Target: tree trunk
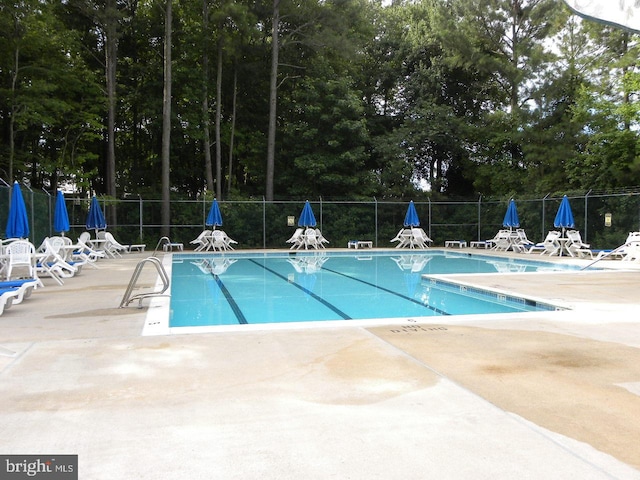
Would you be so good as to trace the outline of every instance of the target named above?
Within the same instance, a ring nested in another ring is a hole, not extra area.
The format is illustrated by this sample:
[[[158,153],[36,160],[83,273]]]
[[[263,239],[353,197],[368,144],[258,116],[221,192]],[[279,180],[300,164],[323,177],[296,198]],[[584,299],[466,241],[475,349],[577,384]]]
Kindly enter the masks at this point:
[[[622,101],[625,108],[630,104],[631,94],[629,90],[629,86],[623,82],[623,96]],[[629,32],[623,32],[622,47],[622,55],[624,55],[628,52],[629,46]],[[633,72],[635,65],[628,66],[627,64],[622,67],[622,78],[626,77],[631,67]],[[627,115],[624,119],[624,129],[628,132],[631,128],[631,122]]]
[[[161,157],[162,167],[162,220],[161,235],[169,237],[170,232],[170,143],[171,121],[171,91],[172,87],[171,78],[172,73],[171,62],[172,30],[172,0],[166,0],[165,25],[164,64],[163,112],[162,139],[162,153]]]
[[[511,134],[509,150],[511,165],[514,167],[520,165],[522,159],[519,138],[520,113],[519,96],[519,82],[515,72],[518,70],[519,56],[518,50],[520,42],[518,35],[519,19],[521,11],[520,0],[512,0],[511,9],[511,40],[512,44],[511,51],[512,76],[510,80],[510,112]]]
[[[277,92],[278,59],[279,53],[279,6],[280,0],[273,0],[273,15],[272,38],[272,52],[270,82],[269,103],[269,114],[267,148],[266,183],[265,196],[267,201],[273,201],[274,193],[274,174],[275,152],[276,120]]]
[[[221,166],[222,162],[221,153],[221,113],[222,91],[223,42],[221,38],[218,42],[217,63],[216,92],[215,132],[216,152],[216,197],[220,200],[222,197],[222,171]]]
[[[14,175],[15,145],[15,118],[18,113],[18,110],[16,96],[17,82],[19,70],[19,46],[16,46],[14,53],[14,68],[11,80],[11,93],[12,97],[11,104],[11,109],[9,123],[9,153],[8,176],[8,181],[11,186],[14,180]]]
[[[237,67],[238,66],[234,65],[234,76],[233,81],[232,102],[231,125],[230,131],[229,150],[228,173],[228,192],[230,192],[232,187],[233,158],[236,114],[237,88]]]
[[[108,0],[106,5],[105,26],[106,41],[105,50],[106,76],[106,82],[108,106],[107,141],[106,176],[106,194],[116,199],[116,178],[115,139],[116,86],[117,48],[117,9],[115,0]],[[113,225],[117,224],[116,208],[114,203],[107,212],[108,218],[108,223]]]
[[[208,29],[208,19],[209,13],[208,4],[208,0],[203,0],[203,28],[204,40],[203,63],[203,93],[202,110],[204,130],[203,148],[205,159],[206,181],[207,191],[214,191],[214,184],[212,168],[210,137],[209,105],[208,98],[209,68],[208,43],[209,34]]]

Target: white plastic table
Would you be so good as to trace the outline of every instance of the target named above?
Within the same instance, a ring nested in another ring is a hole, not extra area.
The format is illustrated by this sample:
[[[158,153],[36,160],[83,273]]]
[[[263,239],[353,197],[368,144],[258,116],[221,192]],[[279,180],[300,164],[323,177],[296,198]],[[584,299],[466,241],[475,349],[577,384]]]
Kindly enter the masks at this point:
[[[454,248],[452,247],[461,248],[466,248],[468,243],[464,240],[448,240],[450,241],[445,241],[445,248]]]
[[[370,241],[358,241],[354,240],[348,242],[348,248],[353,248],[357,249],[366,248],[372,248],[374,242]]]

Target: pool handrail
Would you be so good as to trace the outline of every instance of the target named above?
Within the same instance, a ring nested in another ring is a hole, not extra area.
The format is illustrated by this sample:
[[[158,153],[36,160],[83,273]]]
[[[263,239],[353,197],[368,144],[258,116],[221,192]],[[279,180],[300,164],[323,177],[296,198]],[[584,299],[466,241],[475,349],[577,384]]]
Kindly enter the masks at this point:
[[[152,256],[140,261],[137,265],[120,304],[119,308],[122,308],[128,305],[135,300],[139,300],[138,308],[142,308],[142,300],[146,298],[158,296],[167,296],[163,294],[170,287],[170,281],[168,275],[161,262],[157,257]],[[136,284],[143,267],[147,262],[151,262],[156,267],[159,276],[163,283],[161,290],[152,292],[145,292],[134,295],[131,295]]]

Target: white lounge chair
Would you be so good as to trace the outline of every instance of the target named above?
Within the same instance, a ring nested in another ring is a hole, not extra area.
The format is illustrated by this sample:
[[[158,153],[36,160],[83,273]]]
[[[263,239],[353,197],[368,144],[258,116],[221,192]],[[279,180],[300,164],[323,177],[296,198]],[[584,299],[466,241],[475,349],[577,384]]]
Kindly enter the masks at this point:
[[[622,259],[622,261],[636,262],[640,260],[640,241],[632,241],[626,246],[625,251],[625,255]]]
[[[49,242],[61,258],[68,264],[72,266],[76,269],[76,274],[81,272],[83,266],[89,263],[87,256],[83,255],[74,255],[74,253],[77,249],[77,246],[73,244],[69,237],[57,236],[49,237]]]
[[[517,237],[515,241],[518,245],[522,247],[523,250],[526,250],[535,244],[535,242],[529,240],[524,229],[516,229],[516,233]]]
[[[505,251],[509,250],[512,246],[512,236],[510,230],[500,230],[496,235],[491,241],[493,245],[492,249],[499,251]]]
[[[70,238],[65,236],[58,236],[54,237],[50,237],[49,241],[54,247],[63,260],[76,268],[77,272],[79,274],[83,266],[89,264],[94,268],[98,268],[90,260],[88,255],[82,252],[78,244],[74,244]]]
[[[24,299],[29,297],[34,289],[44,286],[36,276],[35,278],[22,279],[16,280],[0,281],[0,316],[7,309],[14,305],[21,303]]]
[[[613,250],[603,250],[598,252],[597,259],[607,258],[612,259],[623,259],[627,255],[629,247],[632,243],[636,242],[640,242],[640,232],[630,232],[627,238],[623,244]]]
[[[239,243],[235,240],[234,240],[227,235],[226,232],[222,231],[220,232],[222,232],[224,236],[227,249],[233,250],[234,248],[231,246]]]
[[[297,228],[294,232],[292,236],[286,241],[286,243],[290,243],[292,244],[290,248],[290,250],[294,249],[298,249],[302,246],[304,241],[303,237],[304,229],[302,228]]]
[[[389,241],[393,243],[397,241],[398,243],[395,248],[410,248],[411,244],[412,233],[410,228],[404,229],[403,227],[394,238]]]
[[[194,240],[190,241],[190,244],[196,245],[195,250],[196,252],[209,250],[212,245],[212,230],[203,230]]]
[[[13,288],[3,288],[5,289],[0,288],[0,316],[6,309],[10,308],[19,295],[17,289]]]
[[[425,231],[421,228],[415,228],[415,227],[411,229],[410,248],[428,249],[428,243],[433,241],[427,236]]]
[[[122,245],[116,240],[110,232],[100,232],[104,234],[105,246],[105,251],[110,255],[115,258],[117,256],[121,256],[121,253],[129,250],[129,246]]]
[[[63,279],[74,275],[76,271],[74,267],[66,263],[62,257],[57,252],[51,244],[47,236],[39,247],[36,255],[37,259],[36,268],[36,272],[40,275],[49,276],[60,285],[65,284]]]
[[[83,248],[86,253],[91,256],[96,260],[100,258],[104,258],[108,255],[104,250],[104,241],[97,241],[91,238],[91,234],[86,231],[80,234],[77,240],[78,248]]]
[[[43,285],[39,278],[35,277],[33,278],[28,278],[15,280],[1,281],[0,284],[0,290],[13,292],[11,296],[13,297],[12,304],[20,304],[25,298],[29,298],[31,295],[33,290],[43,287]]]
[[[98,268],[95,264],[98,260],[105,257],[105,252],[94,249],[88,242],[90,241],[90,234],[87,232],[83,232],[78,238],[72,254],[74,258],[78,258],[86,260],[87,263],[94,268]]]
[[[316,228],[315,230],[317,239],[318,239],[318,244],[321,248],[325,248],[325,243],[330,243],[322,234],[320,230],[321,229]]]
[[[233,250],[232,243],[238,243],[229,237],[224,231],[220,230],[213,230],[212,232],[210,245],[212,250],[217,251]]]
[[[489,249],[494,249],[498,243],[498,239],[504,238],[507,233],[508,235],[509,231],[507,230],[501,229],[503,230],[499,230],[493,238],[485,240],[482,243],[487,245]]]
[[[567,230],[566,234],[568,239],[566,249],[571,256],[580,257],[588,257],[593,259],[593,254],[590,248],[590,245],[583,242],[581,238],[580,232],[576,230]]]
[[[560,252],[561,245],[558,240],[561,236],[560,232],[556,231],[549,231],[544,241],[540,243],[537,243],[528,249],[527,253],[540,252],[541,255],[545,254],[554,255]]]
[[[304,233],[304,239],[303,241],[305,249],[308,249],[309,247],[317,249],[319,248],[319,240],[316,233],[315,229],[311,228],[307,228]]]
[[[8,244],[5,251],[8,259],[5,270],[7,280],[11,279],[18,274],[22,277],[32,278],[36,277],[36,254],[34,245],[30,242],[26,240],[17,240]]]

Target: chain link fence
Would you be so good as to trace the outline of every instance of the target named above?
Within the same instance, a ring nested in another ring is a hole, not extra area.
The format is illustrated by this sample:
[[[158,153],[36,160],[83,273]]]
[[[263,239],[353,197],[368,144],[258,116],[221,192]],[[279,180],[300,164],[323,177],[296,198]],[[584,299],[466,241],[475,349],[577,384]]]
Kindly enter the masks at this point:
[[[309,198],[319,227],[330,242],[329,247],[346,247],[348,240],[369,240],[377,247],[392,247],[390,241],[402,226],[408,201],[378,200],[374,198],[368,201],[329,201]],[[239,243],[237,248],[287,248],[286,242],[296,227],[304,201],[284,201],[244,200],[240,201],[219,201],[224,223],[223,229]],[[467,201],[414,201],[422,226],[436,245],[443,245],[445,240],[484,240],[492,238],[501,227],[509,199],[496,200],[481,198]],[[640,230],[640,191],[615,194],[610,193],[573,195],[569,197],[577,228],[585,241],[595,249],[613,248],[623,243],[629,232]],[[108,228],[121,243],[145,243],[153,249],[162,235],[162,201],[139,198],[117,200],[102,198],[100,202],[107,215]],[[170,240],[188,245],[205,227],[205,221],[212,199],[203,197],[197,200],[171,200]],[[532,241],[542,241],[548,231],[554,229],[553,222],[562,197],[548,195],[542,198],[516,200],[521,226]],[[55,196],[45,191],[35,191],[21,185],[31,229],[30,238],[37,247],[45,237],[57,234],[52,228]],[[90,199],[66,197],[71,229],[66,235],[75,239],[84,230]],[[0,229],[4,234],[10,202],[10,187],[0,186]],[[110,218],[117,221],[109,223]]]

